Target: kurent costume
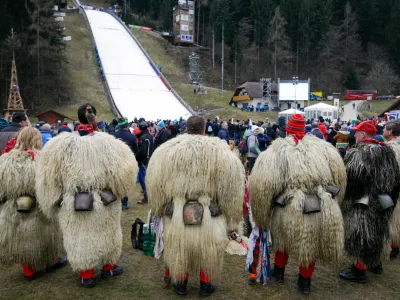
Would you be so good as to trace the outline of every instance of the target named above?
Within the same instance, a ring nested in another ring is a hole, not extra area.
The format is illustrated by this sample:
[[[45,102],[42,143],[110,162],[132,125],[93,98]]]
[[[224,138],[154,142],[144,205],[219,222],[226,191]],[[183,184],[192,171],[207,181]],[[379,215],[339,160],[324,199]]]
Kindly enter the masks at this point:
[[[47,219],[42,212],[37,202],[35,186],[35,177],[36,165],[40,152],[36,149],[22,148],[18,147],[0,157],[0,264],[21,263],[26,280],[32,280],[36,279],[38,275],[45,267],[47,272],[57,269],[67,264],[67,258],[62,258],[57,261],[57,256],[62,247],[61,234],[58,225],[56,221]],[[33,128],[26,128],[22,130],[27,131],[36,132],[39,146],[41,144],[39,131]]]
[[[340,260],[343,250],[343,239],[344,233],[342,216],[339,205],[344,193],[346,185],[346,174],[343,162],[338,152],[332,145],[309,134],[305,136],[305,124],[303,116],[295,114],[291,117],[286,127],[287,137],[275,140],[269,148],[258,157],[250,179],[250,197],[252,214],[255,224],[259,226],[261,230],[271,228],[272,238],[272,246],[275,253],[272,276],[280,283],[284,281],[284,272],[290,255],[299,263],[299,279],[298,284],[302,293],[310,293],[310,283],[314,268],[314,263],[319,260],[335,263]]]
[[[229,241],[227,223],[238,224],[242,215],[242,211],[245,175],[244,169],[238,157],[232,152],[227,144],[219,139],[196,135],[185,134],[169,141],[160,146],[154,153],[150,161],[147,173],[146,183],[149,197],[149,203],[155,216],[163,216],[164,228],[164,259],[167,266],[166,277],[171,276],[175,284],[175,290],[178,295],[185,295],[189,272],[194,273],[200,272],[200,296],[205,297],[212,293],[215,288],[211,283],[217,280],[221,272],[224,250]]]
[[[121,211],[120,199],[131,193],[136,177],[138,168],[133,154],[126,144],[105,133],[89,133],[93,130],[84,115],[91,111],[82,105],[77,113],[81,124],[79,130],[81,135],[89,129],[87,136],[80,136],[73,134],[62,134],[54,138],[47,143],[38,162],[37,181],[37,190],[41,207],[44,213],[51,218],[58,218],[63,235],[65,249],[68,255],[72,270],[80,270],[81,282],[85,287],[94,287],[94,266],[103,265],[102,278],[106,278],[122,274],[123,269],[115,264],[120,257],[122,244],[122,232],[120,223]]]
[[[366,272],[367,268],[378,274],[382,273],[381,260],[382,254],[386,254],[384,250],[389,250],[389,230],[391,217],[399,196],[400,178],[399,168],[394,151],[387,145],[372,139],[364,139],[356,144],[346,155],[344,160],[346,167],[348,184],[342,207],[345,225],[345,250],[358,261],[351,266],[350,270],[339,274],[342,279],[363,283],[366,282]],[[354,132],[361,131],[373,137],[376,133],[376,129],[372,121],[366,121],[353,128]]]
[[[391,259],[392,258],[396,258],[398,255],[400,251],[399,252],[400,238],[400,205],[396,205],[396,206],[393,212],[392,219],[390,225],[390,232],[391,246],[392,250],[390,254]],[[397,161],[400,167],[400,139],[399,137],[389,142],[388,145],[392,148],[395,153]]]

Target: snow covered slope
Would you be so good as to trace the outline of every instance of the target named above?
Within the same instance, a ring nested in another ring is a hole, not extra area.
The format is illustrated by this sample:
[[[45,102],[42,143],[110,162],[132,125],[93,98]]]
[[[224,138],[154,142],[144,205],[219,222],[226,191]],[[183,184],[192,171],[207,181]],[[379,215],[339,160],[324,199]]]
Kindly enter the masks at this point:
[[[178,119],[181,117],[186,118],[192,115],[190,108],[177,98],[164,81],[139,46],[126,29],[115,17],[110,14],[104,12],[92,10],[85,10],[97,47],[101,62],[103,67],[103,71],[114,101],[115,105],[123,116],[130,120],[143,117],[147,120],[166,119]]]

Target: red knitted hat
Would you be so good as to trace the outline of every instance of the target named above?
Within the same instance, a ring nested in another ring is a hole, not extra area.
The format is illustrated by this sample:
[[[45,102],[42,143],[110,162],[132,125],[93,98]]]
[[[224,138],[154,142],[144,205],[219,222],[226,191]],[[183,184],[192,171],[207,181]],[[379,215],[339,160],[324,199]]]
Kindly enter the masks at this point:
[[[372,136],[376,135],[377,131],[376,127],[375,126],[372,121],[364,121],[362,122],[355,127],[351,129],[353,130],[356,131],[362,131]]]
[[[305,120],[303,116],[299,114],[294,114],[289,118],[288,123],[286,127],[286,132],[289,133],[297,135],[299,135],[299,137],[301,137],[305,135]]]

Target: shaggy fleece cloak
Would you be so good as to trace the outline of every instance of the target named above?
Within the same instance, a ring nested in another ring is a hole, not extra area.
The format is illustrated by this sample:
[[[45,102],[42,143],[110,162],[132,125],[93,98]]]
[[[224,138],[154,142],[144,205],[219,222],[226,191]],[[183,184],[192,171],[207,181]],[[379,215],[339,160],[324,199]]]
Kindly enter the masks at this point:
[[[45,217],[37,204],[30,213],[21,213],[17,212],[16,199],[21,196],[36,196],[35,185],[35,178],[36,160],[39,156],[39,153],[35,152],[35,160],[32,160],[31,155],[25,151],[13,150],[12,151],[0,157],[0,263],[4,264],[13,263],[23,263],[38,270],[53,264],[61,247],[61,233],[55,220],[50,220]]]
[[[219,139],[195,135],[182,135],[165,143],[155,151],[150,161],[146,177],[146,184],[149,197],[149,204],[156,215],[163,216],[166,203],[173,201],[174,212],[172,218],[164,217],[164,257],[166,264],[170,269],[170,274],[175,281],[179,281],[188,272],[193,272],[197,275],[201,267],[206,271],[211,281],[216,281],[221,272],[224,250],[228,242],[227,227],[227,221],[238,225],[242,215],[245,175],[244,169],[238,157],[232,153],[228,145]],[[183,207],[188,199],[198,201],[204,208],[202,224],[185,226],[183,220]],[[222,210],[223,214],[214,218],[210,214],[209,205],[210,201],[216,202]]]
[[[397,246],[399,246],[400,244],[400,205],[396,205],[396,206],[393,212],[392,219],[390,225],[390,236],[391,242]],[[400,138],[395,139],[387,144],[391,147],[395,153],[397,162],[398,162],[400,167]]]
[[[259,156],[253,169],[250,181],[250,194],[252,214],[255,223],[262,228],[271,228],[274,251],[284,251],[297,260],[299,265],[307,266],[319,259],[330,262],[338,262],[342,256],[344,229],[339,203],[342,199],[346,188],[346,174],[344,164],[337,150],[330,144],[311,135],[307,135],[296,144],[292,136],[275,140],[269,148]],[[321,212],[312,214],[303,214],[305,194],[316,194],[320,200]],[[326,190],[326,186],[337,186],[341,191],[334,200]],[[275,206],[273,200],[282,195],[286,197],[286,205],[282,207]]]
[[[348,253],[354,257],[362,259],[365,264],[369,266],[373,266],[379,263],[384,248],[388,248],[389,228],[390,219],[392,215],[394,208],[381,212],[381,207],[378,201],[378,195],[385,193],[389,194],[396,205],[399,196],[400,178],[399,168],[394,151],[390,147],[373,144],[362,144],[360,143],[350,150],[345,157],[345,162],[347,173],[348,183],[345,198],[342,207],[345,224],[345,248]],[[364,196],[369,196],[369,204],[367,208],[353,205],[355,201]]]
[[[62,134],[50,140],[46,145],[38,162],[37,177],[37,191],[43,212],[50,218],[58,217],[64,240],[64,245],[70,263],[73,270],[88,270],[98,265],[115,264],[120,256],[122,244],[122,233],[120,224],[121,204],[119,200],[130,194],[135,182],[138,169],[136,161],[129,147],[122,142],[105,133],[98,133],[82,137],[72,134]],[[80,188],[86,191],[91,191],[94,195],[94,206],[91,212],[78,212],[74,210],[74,196]],[[111,190],[116,196],[118,200],[107,206],[103,205],[99,193],[104,190]],[[61,206],[57,205],[61,196],[62,198]]]

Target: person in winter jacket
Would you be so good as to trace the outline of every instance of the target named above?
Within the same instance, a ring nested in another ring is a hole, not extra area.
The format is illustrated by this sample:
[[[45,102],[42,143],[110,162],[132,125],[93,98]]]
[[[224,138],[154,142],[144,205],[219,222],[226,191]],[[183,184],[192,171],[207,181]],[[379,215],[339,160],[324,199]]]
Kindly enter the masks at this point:
[[[138,149],[136,141],[136,137],[130,132],[127,120],[123,118],[120,118],[118,124],[119,130],[112,134],[115,138],[120,140],[127,144],[135,156],[137,155]],[[122,200],[122,210],[126,210],[129,208],[128,205],[128,198],[126,195]]]
[[[257,137],[260,133],[262,136],[264,132],[263,128],[253,125],[251,131],[250,135],[247,138],[247,145],[248,149],[247,158],[247,169],[250,174],[254,166],[256,160],[258,156],[261,152],[261,150],[259,147],[259,141]]]
[[[223,122],[222,124],[222,128],[221,129],[218,133],[218,137],[223,140],[229,145],[229,137],[228,124],[227,122]]]
[[[265,151],[268,147],[272,141],[272,140],[268,135],[261,132],[257,135],[257,137],[259,144],[259,148],[261,152]],[[264,129],[263,127],[262,129]]]
[[[345,124],[341,126],[340,131],[338,131],[334,138],[334,141],[336,146],[343,159],[345,155],[349,146],[349,142],[350,134],[348,131],[348,128],[346,124]]]
[[[138,152],[136,156],[139,168],[138,179],[143,191],[144,197],[142,200],[138,201],[138,204],[148,204],[148,198],[146,186],[145,182],[146,170],[151,156],[154,150],[154,145],[153,138],[148,130],[148,123],[142,120],[139,124],[140,135],[139,133],[138,138],[139,136]]]
[[[8,126],[4,128],[0,131],[0,152],[2,152],[8,142],[14,138],[19,130],[24,127],[29,125],[29,120],[25,114],[25,113],[21,112],[17,112],[13,114],[12,119],[12,123],[8,124]]]
[[[63,132],[67,132],[71,133],[72,131],[68,126],[68,122],[64,121],[66,122],[63,122],[61,128],[59,128],[58,133],[59,134]]]
[[[325,124],[325,120],[321,117],[320,116],[318,126],[319,130],[323,133],[325,141],[326,140],[328,140],[328,131]]]
[[[214,134],[214,130],[213,125],[210,120],[209,118],[206,123],[206,135],[209,136],[213,136]]]
[[[312,128],[310,132],[310,134],[314,135],[315,136],[320,139],[324,139],[324,135],[319,128],[319,127],[318,123],[314,121],[312,124]]]
[[[166,130],[164,121],[160,121],[157,125],[159,130],[157,134],[155,139],[155,143],[154,147],[156,150],[156,148],[164,143],[168,140],[170,136],[167,129]]]
[[[53,138],[53,136],[51,132],[51,127],[50,125],[46,123],[41,127],[40,132],[42,139],[42,146],[44,147],[47,142],[51,139]]]
[[[278,137],[285,138],[286,136],[286,122],[285,117],[279,117],[278,120],[277,124],[278,126],[276,129],[276,138],[280,138]]]

